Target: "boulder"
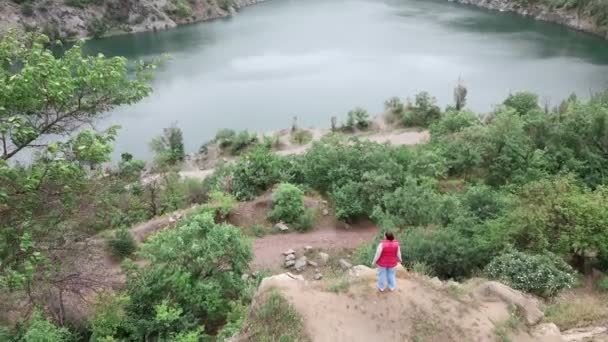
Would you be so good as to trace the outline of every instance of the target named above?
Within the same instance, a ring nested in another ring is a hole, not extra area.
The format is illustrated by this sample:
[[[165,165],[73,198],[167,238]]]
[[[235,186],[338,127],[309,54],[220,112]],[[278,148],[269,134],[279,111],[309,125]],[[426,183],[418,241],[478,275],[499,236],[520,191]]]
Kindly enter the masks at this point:
[[[285,267],[288,268],[295,266],[296,261],[294,260],[288,260],[286,261],[285,262]]]
[[[329,214],[329,210],[325,208],[322,210],[322,214],[325,216],[328,216]]]
[[[283,255],[288,256],[286,255],[295,254],[295,251],[292,249],[290,249],[288,250],[284,252],[283,251]]]
[[[294,260],[296,259],[295,254],[289,254],[285,257],[285,261]]]
[[[307,258],[304,256],[302,256],[295,261],[295,265],[294,266],[295,270],[299,272],[303,271],[306,267],[307,263]]]
[[[373,269],[363,265],[355,265],[357,266],[353,266],[349,271],[349,274],[351,277],[368,278],[372,279],[376,277],[376,270]]]
[[[284,232],[289,230],[289,227],[284,223],[282,222],[276,223],[274,227],[278,230]]]
[[[543,323],[536,326],[531,329],[530,334],[535,340],[540,341],[548,341],[563,342],[564,340],[562,336],[558,327],[553,323]]]
[[[305,251],[306,252],[310,251],[314,248],[313,247],[309,245],[304,247]]]
[[[320,261],[321,265],[324,265],[328,263],[330,257],[329,254],[323,252],[319,252],[318,257]]]
[[[597,341],[603,341],[608,340],[608,336],[604,336],[608,333],[608,327],[590,327],[586,328],[577,328],[568,330],[563,332],[562,335],[563,340],[569,342]],[[601,338],[607,338],[605,339],[599,339]]]
[[[480,285],[473,291],[475,295],[481,298],[490,298],[494,297],[514,306],[518,309],[529,326],[535,325],[543,319],[544,313],[539,308],[538,301],[532,297],[525,295],[519,291],[515,290],[504,284],[494,281],[489,281]]]
[[[308,265],[315,267],[318,267],[318,263],[311,260],[309,260],[307,261]]]
[[[429,280],[429,281],[432,286],[437,289],[442,288],[443,284],[443,283],[438,277],[434,277]]]
[[[313,277],[314,280],[321,280],[323,277],[324,276],[320,273],[318,272],[314,274]]]
[[[348,261],[345,259],[340,259],[339,262],[340,267],[344,270],[348,270],[348,269],[352,268],[352,264]]]

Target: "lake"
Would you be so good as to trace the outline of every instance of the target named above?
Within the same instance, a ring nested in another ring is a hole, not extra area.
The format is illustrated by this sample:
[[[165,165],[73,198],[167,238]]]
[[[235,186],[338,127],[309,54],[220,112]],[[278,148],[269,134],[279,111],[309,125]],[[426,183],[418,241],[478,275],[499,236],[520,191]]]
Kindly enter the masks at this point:
[[[148,142],[173,122],[183,129],[187,152],[194,152],[220,128],[248,129],[260,132],[289,127],[296,115],[300,126],[330,126],[330,117],[344,118],[348,110],[360,105],[375,114],[382,110],[384,100],[392,96],[407,97],[425,89],[435,96],[442,107],[452,102],[452,92],[459,79],[469,88],[468,108],[486,113],[513,91],[528,90],[538,93],[542,101],[555,105],[573,92],[585,97],[608,86],[608,42],[564,27],[510,14],[489,11],[438,0],[272,0],[242,10],[231,18],[184,26],[168,31],[143,33],[90,41],[85,45],[85,52],[148,60],[168,52],[173,58],[159,70],[153,83],[155,93],[138,104],[117,109],[99,124],[98,129],[113,123],[123,126],[116,147],[116,155],[128,150],[138,158],[151,159]]]

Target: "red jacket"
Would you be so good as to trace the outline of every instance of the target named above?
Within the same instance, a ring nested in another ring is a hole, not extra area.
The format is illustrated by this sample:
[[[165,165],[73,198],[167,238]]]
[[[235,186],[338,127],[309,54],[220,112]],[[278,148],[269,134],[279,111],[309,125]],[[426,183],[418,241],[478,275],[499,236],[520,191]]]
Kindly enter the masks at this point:
[[[397,266],[399,262],[398,252],[399,248],[399,242],[396,240],[384,240],[381,242],[382,246],[382,250],[379,258],[376,264],[381,267],[390,268]]]

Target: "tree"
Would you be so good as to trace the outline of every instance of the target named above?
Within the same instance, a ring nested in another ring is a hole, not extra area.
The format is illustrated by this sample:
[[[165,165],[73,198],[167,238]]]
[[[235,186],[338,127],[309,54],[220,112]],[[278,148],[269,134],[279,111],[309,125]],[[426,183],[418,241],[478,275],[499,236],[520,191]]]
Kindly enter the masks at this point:
[[[150,148],[156,153],[155,160],[158,166],[162,167],[175,165],[179,162],[184,161],[185,155],[183,140],[183,134],[180,128],[173,125],[170,127],[163,129],[163,134],[153,139],[150,143]]]
[[[462,84],[460,78],[458,84],[454,89],[454,93],[455,109],[458,111],[462,110],[465,107],[466,103],[466,98],[468,91],[466,87]]]
[[[536,94],[528,92],[519,92],[510,95],[504,102],[503,104],[516,110],[519,115],[524,115],[532,110],[536,109],[540,109],[538,102],[538,97]]]
[[[13,31],[0,38],[0,159],[9,160],[25,148],[47,146],[50,136],[69,135],[85,124],[92,122],[103,113],[120,105],[134,103],[151,93],[151,87],[146,81],[150,75],[148,72],[154,65],[137,64],[135,78],[130,77],[126,59],[119,57],[106,58],[104,55],[82,56],[82,43],[78,43],[64,53],[60,58],[44,46],[50,41],[45,35],[31,34],[21,41]]]

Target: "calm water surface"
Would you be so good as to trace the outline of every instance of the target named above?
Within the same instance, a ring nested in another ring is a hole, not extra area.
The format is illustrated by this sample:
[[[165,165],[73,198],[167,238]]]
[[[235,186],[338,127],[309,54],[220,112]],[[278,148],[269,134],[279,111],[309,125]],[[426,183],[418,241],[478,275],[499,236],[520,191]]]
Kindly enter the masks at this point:
[[[331,116],[343,117],[349,109],[359,105],[373,112],[381,111],[384,99],[396,95],[407,97],[425,89],[435,95],[442,106],[452,102],[452,90],[460,77],[469,89],[468,106],[477,111],[489,111],[511,91],[531,90],[540,94],[542,100],[555,104],[572,92],[584,96],[608,86],[608,42],[552,24],[543,23],[509,14],[497,13],[435,0],[272,0],[243,10],[233,18],[186,26],[168,31],[123,36],[88,42],[85,48],[88,53],[102,52],[107,55],[122,55],[132,59],[150,59],[169,52],[173,59],[160,70],[154,82],[154,94],[139,104],[118,109],[100,124],[99,129],[113,122],[123,126],[115,154],[129,150],[139,158],[151,158],[147,142],[164,128],[175,122],[183,129],[188,152],[194,151],[222,127],[263,131],[288,127],[295,115],[302,126],[329,126]]]

